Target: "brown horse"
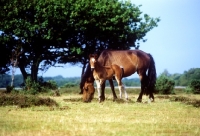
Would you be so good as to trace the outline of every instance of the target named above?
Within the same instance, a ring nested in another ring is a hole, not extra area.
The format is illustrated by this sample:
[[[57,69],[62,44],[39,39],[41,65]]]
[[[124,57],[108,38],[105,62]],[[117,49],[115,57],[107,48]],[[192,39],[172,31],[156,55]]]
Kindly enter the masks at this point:
[[[127,77],[137,72],[139,76],[141,84],[141,91],[137,100],[137,101],[141,103],[143,94],[149,95],[150,100],[154,102],[154,98],[153,93],[156,81],[156,72],[155,63],[153,58],[151,55],[140,50],[117,50],[113,51],[105,50],[100,55],[98,59],[98,61],[101,65],[105,66],[109,66],[113,64],[116,64],[120,66],[123,66],[124,70],[124,72],[123,77]],[[82,88],[84,84],[86,79],[91,76],[92,76],[90,66],[88,66],[81,81],[80,87]],[[105,89],[105,81],[102,85],[102,90],[100,98],[102,102],[103,101],[105,100],[104,87]],[[111,79],[109,81],[111,85],[111,91],[112,89],[114,99],[117,98],[114,89],[113,83]]]
[[[96,82],[97,86],[98,94],[99,98],[99,102],[101,102],[101,85],[107,80],[111,80],[114,76],[118,84],[120,94],[120,98],[122,98],[122,92],[123,90],[125,94],[125,98],[128,99],[128,96],[124,86],[121,80],[122,80],[123,74],[123,68],[115,64],[113,64],[109,66],[103,66],[99,63],[97,59],[98,59],[98,55],[96,54],[90,54],[89,58],[89,62],[91,67],[91,69],[93,72],[93,76]]]
[[[83,88],[83,101],[86,102],[91,102],[92,98],[93,99],[95,91],[94,84],[94,78],[92,77],[88,77],[85,82]]]

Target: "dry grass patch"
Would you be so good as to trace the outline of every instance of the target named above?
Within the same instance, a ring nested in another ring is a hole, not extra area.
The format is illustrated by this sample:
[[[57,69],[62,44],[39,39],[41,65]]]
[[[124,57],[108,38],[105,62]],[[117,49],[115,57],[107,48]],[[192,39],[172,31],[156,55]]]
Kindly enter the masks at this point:
[[[40,105],[49,106],[58,106],[58,105],[55,100],[48,98],[50,97],[44,97],[46,98],[36,96],[34,95],[29,95],[15,94],[11,94],[1,93],[0,96],[0,106],[16,105],[17,106],[21,108],[24,108],[34,106],[42,106]]]

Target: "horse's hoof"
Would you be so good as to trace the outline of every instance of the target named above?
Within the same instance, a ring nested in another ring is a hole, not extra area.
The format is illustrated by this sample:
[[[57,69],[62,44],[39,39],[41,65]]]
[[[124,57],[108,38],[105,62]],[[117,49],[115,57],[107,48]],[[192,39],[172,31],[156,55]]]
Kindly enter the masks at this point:
[[[114,102],[118,99],[117,98],[118,97],[113,98],[113,102]]]
[[[154,99],[152,98],[149,99],[151,100],[149,101],[154,102]]]
[[[103,102],[105,99],[105,97],[100,97],[100,101]]]
[[[141,99],[137,99],[137,101],[135,101],[141,103],[143,101]]]

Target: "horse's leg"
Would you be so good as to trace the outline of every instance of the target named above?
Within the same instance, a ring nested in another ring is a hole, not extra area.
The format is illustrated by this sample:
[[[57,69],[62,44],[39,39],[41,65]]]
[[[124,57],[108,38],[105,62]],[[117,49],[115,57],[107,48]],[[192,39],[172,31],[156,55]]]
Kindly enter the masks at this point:
[[[117,98],[117,96],[115,92],[114,87],[113,80],[111,79],[110,78],[109,82],[112,92],[113,96],[113,100],[114,102]]]
[[[97,87],[98,94],[99,102],[101,102],[101,93],[102,87],[101,89],[100,81],[99,80],[95,80]]]
[[[125,93],[125,97],[127,101],[128,100],[128,96],[124,86],[121,80],[121,78],[117,77],[116,77],[116,81],[117,81],[120,94],[120,99],[122,99],[122,91]]]
[[[142,102],[142,99],[144,87],[143,86],[141,82],[141,90],[139,95],[137,99],[137,102]]]
[[[122,98],[122,86],[118,86],[119,90],[119,94],[121,100]]]
[[[141,84],[141,91],[137,100],[137,102],[142,102],[142,98],[144,91],[146,84],[145,86],[146,83],[145,82],[146,74],[145,73],[143,74],[139,73],[139,76]]]
[[[152,93],[149,94],[149,98],[150,102],[154,102],[154,96],[152,92],[154,91],[149,91]],[[150,87],[147,89],[152,89],[153,90],[155,88]]]
[[[126,100],[128,100],[128,95],[124,86],[123,84],[123,87],[125,95]]]
[[[149,98],[150,102],[154,102],[154,97],[153,93],[150,93]]]
[[[123,84],[119,86],[120,95],[120,99],[122,99],[122,91],[123,91],[125,95],[125,99],[128,100],[128,95],[125,88]]]
[[[100,98],[100,102],[105,100],[105,80],[101,85],[101,91]]]

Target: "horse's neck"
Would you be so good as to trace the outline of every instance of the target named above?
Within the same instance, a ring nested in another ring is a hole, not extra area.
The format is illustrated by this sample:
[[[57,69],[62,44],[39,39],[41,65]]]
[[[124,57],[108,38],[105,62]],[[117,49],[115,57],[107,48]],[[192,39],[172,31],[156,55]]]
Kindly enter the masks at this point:
[[[95,68],[96,71],[105,71],[106,70],[105,67],[103,67],[97,60]]]

